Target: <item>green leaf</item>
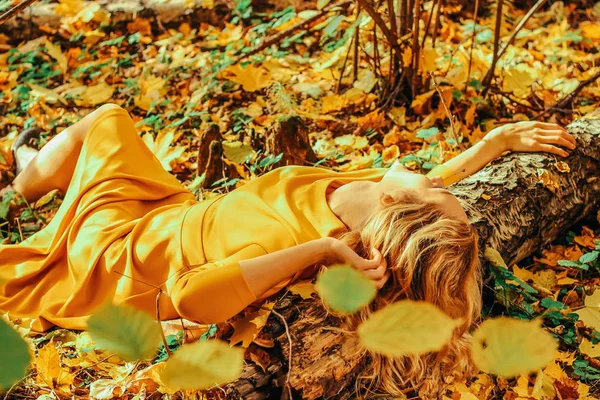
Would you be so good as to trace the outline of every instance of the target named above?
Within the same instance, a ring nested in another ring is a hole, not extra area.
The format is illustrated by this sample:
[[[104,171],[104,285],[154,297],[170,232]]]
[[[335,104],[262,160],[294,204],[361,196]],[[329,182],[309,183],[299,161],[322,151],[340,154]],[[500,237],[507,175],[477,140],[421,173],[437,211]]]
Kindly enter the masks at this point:
[[[393,357],[409,355],[416,355],[439,350],[450,341],[454,329],[462,323],[461,319],[455,320],[451,318],[431,303],[403,300],[392,304],[374,313],[357,328],[361,344],[367,349],[380,354]]]
[[[538,293],[538,290],[537,290],[523,281],[523,280],[519,278],[513,274],[512,278],[511,279],[517,283],[527,292],[529,293],[536,294]]]
[[[482,371],[495,374],[503,377],[510,378],[523,374],[529,373],[545,367],[554,357],[554,353],[557,348],[557,344],[551,334],[541,328],[539,320],[527,321],[511,318],[501,317],[484,321],[474,334],[472,340],[472,356],[476,364]]]
[[[94,313],[88,321],[88,329],[91,336],[98,347],[115,353],[125,360],[132,361],[151,358],[155,355],[161,340],[160,327],[156,321],[146,313],[127,306],[116,306],[108,302]]]
[[[344,15],[337,15],[333,17],[332,17],[327,25],[323,31],[323,36],[321,40],[325,38],[332,37],[334,33],[336,33],[340,24],[344,19]]]
[[[317,5],[317,9],[320,10],[321,10],[329,4],[331,0],[318,0]]]
[[[184,390],[203,390],[235,380],[242,372],[243,366],[244,350],[239,347],[231,347],[222,341],[214,340],[200,341],[190,345],[185,345],[178,349],[167,362],[160,376],[162,381],[169,387]]]
[[[434,136],[439,133],[439,129],[436,127],[430,127],[432,128],[424,129],[420,129],[417,133],[416,137],[425,139],[430,138]]]
[[[0,219],[6,219],[10,210],[10,204],[15,194],[15,192],[10,191],[5,193],[4,194],[0,202]]]
[[[574,267],[579,268],[584,270],[588,270],[589,266],[587,264],[583,264],[577,261],[563,260],[559,260],[558,263],[558,265],[566,267]]]
[[[236,163],[241,164],[248,160],[255,153],[252,147],[243,143],[239,141],[233,142],[222,142],[223,152],[228,159]]]
[[[550,309],[556,309],[560,310],[568,308],[561,302],[560,302],[548,297],[542,299],[540,304],[545,308]]]
[[[600,253],[599,251],[592,251],[590,252],[585,254],[580,257],[579,262],[582,263],[591,263],[597,260]]]
[[[4,321],[0,321],[0,354],[2,355],[0,358],[0,391],[6,390],[12,386],[14,382],[20,379],[25,375],[27,367],[31,360],[31,356],[27,344],[15,330]]]
[[[315,287],[320,296],[327,305],[336,312],[345,313],[354,313],[371,302],[376,296],[377,290],[372,281],[363,273],[348,266],[344,266],[334,265],[321,274],[318,279]]]

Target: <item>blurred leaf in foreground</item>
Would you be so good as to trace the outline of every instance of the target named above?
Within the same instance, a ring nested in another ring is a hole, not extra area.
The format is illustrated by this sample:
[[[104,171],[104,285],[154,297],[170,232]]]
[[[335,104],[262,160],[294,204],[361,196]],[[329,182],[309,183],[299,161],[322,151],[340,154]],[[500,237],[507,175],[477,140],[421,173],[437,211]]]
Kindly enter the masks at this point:
[[[539,321],[527,321],[504,317],[486,320],[473,335],[472,352],[473,358],[476,364],[482,371],[509,378],[528,373],[544,367],[553,359],[557,344],[552,335],[541,328]]]
[[[376,287],[365,274],[349,266],[332,266],[320,275],[315,286],[319,294],[325,303],[332,309],[337,312],[344,313],[353,313],[371,302],[376,295],[377,291]]]
[[[160,375],[162,382],[170,387],[185,390],[203,390],[235,380],[242,373],[244,353],[243,349],[236,347],[231,347],[226,343],[216,340],[200,341],[190,345],[183,346],[168,360],[164,369]]]
[[[358,331],[361,343],[366,348],[377,353],[394,357],[409,355],[416,355],[439,350],[450,341],[454,329],[461,324],[461,320],[455,320],[451,318],[431,303],[403,300],[392,304],[374,313],[370,318],[359,326]]]
[[[134,361],[152,358],[158,349],[161,338],[159,324],[150,316],[146,313],[129,307],[118,306],[108,303],[95,312],[88,321],[88,329],[91,336],[98,347],[115,353],[127,361]]]

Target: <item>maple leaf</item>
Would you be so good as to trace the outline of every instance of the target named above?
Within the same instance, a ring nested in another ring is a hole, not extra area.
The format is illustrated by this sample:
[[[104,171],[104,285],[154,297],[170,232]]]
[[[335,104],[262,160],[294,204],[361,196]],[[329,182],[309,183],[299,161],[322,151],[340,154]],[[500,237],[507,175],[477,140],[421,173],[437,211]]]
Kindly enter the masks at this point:
[[[226,68],[223,72],[229,80],[241,84],[244,90],[248,92],[254,92],[266,88],[271,84],[272,80],[269,75],[267,70],[261,67],[257,67],[250,65],[243,67],[238,64]]]
[[[158,132],[155,139],[150,133],[147,133],[142,136],[142,140],[155,155],[158,159],[165,170],[171,171],[171,164],[176,161],[184,161],[188,158],[184,154],[186,147],[178,145],[172,145],[175,141],[175,133],[172,131]]]
[[[55,389],[59,389],[65,393],[70,393],[70,386],[73,384],[75,376],[61,366],[60,360],[60,356],[57,349],[56,343],[51,339],[45,346],[38,350],[38,355],[35,360],[36,369],[38,373],[36,376],[36,381],[41,385],[50,387]]]

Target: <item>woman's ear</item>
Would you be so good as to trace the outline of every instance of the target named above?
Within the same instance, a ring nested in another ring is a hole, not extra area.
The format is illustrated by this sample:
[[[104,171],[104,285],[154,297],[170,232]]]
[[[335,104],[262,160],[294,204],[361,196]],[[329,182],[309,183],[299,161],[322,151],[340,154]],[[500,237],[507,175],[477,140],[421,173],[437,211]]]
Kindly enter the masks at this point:
[[[382,207],[385,207],[395,203],[396,202],[395,198],[391,195],[387,193],[381,193],[379,196],[379,202]]]

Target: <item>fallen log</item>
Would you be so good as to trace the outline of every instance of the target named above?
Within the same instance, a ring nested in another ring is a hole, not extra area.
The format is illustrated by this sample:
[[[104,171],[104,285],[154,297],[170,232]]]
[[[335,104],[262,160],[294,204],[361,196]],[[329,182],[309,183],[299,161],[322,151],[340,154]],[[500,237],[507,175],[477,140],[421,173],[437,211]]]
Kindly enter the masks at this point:
[[[492,247],[499,251],[507,263],[511,265],[541,249],[569,227],[598,209],[600,198],[600,109],[588,116],[569,125],[568,129],[577,139],[577,148],[566,158],[538,153],[514,153],[500,158],[476,174],[457,183],[449,188],[459,199],[480,235],[481,248]],[[318,298],[302,299],[298,295],[284,293],[273,308],[286,319],[292,341],[292,356],[288,352],[289,343],[285,327],[278,316],[270,315],[268,322],[249,349],[258,346],[269,354],[272,363],[264,369],[249,360],[241,378],[208,394],[210,398],[244,399],[288,398],[288,390],[284,389],[288,367],[291,364],[290,383],[294,398],[314,399],[323,398],[347,399],[352,397],[357,378],[368,362],[354,335],[339,332],[340,320],[326,313]],[[484,260],[483,269],[487,270]]]
[[[148,18],[152,23],[153,28],[158,30],[167,27],[176,27],[183,22],[188,22],[192,27],[196,27],[203,23],[215,26],[222,27],[229,21],[238,2],[232,0],[130,0],[120,1],[102,0],[92,1],[86,0],[81,2],[82,20],[90,17],[91,7],[98,8],[110,15],[112,25],[134,21],[138,17]],[[58,3],[43,4],[39,2],[31,5],[24,10],[17,13],[9,19],[0,24],[0,33],[7,34],[11,40],[31,39],[49,32],[59,30],[65,17],[57,12]],[[314,9],[317,1],[311,0],[305,0],[298,2],[287,0],[268,1],[262,0],[252,0],[251,5],[255,11],[265,12],[282,10],[288,7],[294,7],[297,12],[307,9]]]
[[[151,24],[155,29],[159,29],[183,22],[190,22],[196,26],[203,22],[216,26],[223,26],[230,16],[231,12],[235,7],[235,2],[226,0],[129,0],[116,2],[108,0],[100,0],[96,1],[82,1],[81,6],[82,12],[81,21],[89,20],[95,13],[96,8],[109,15],[113,26],[121,22],[130,22],[139,17],[147,18],[155,23]],[[12,40],[17,40],[34,38],[36,33],[45,33],[59,30],[65,21],[65,16],[57,12],[58,3],[43,4],[35,3],[28,8],[14,16],[0,25],[0,33],[4,33]]]

